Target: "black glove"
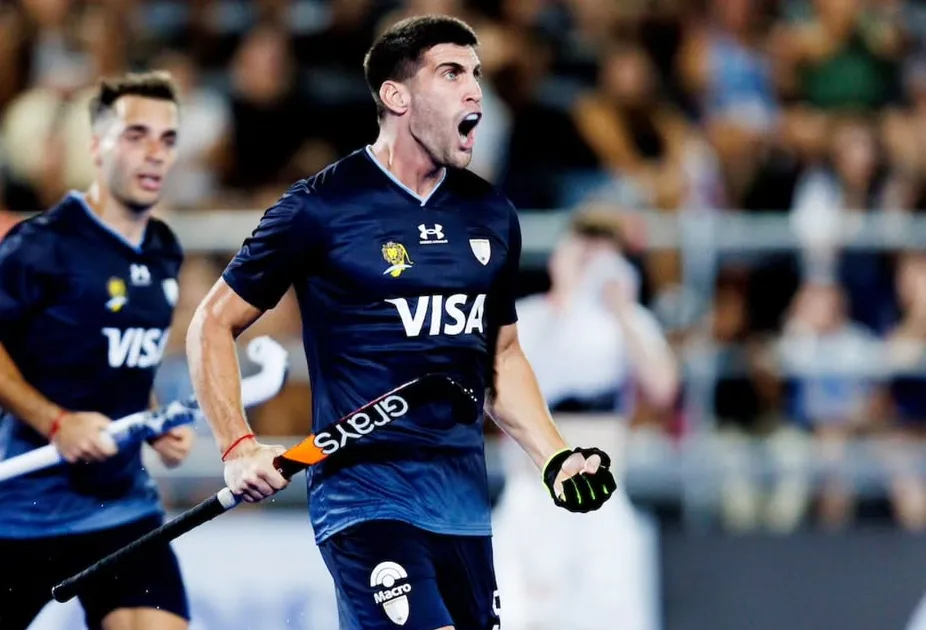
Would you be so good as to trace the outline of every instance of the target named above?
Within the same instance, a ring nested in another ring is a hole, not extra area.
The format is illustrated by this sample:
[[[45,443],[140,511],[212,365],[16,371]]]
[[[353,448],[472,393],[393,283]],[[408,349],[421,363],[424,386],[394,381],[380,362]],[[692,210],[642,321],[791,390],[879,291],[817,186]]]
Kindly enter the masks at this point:
[[[555,504],[570,511],[583,513],[597,510],[610,498],[617,487],[616,481],[609,469],[611,461],[607,454],[596,448],[576,448],[570,451],[566,449],[554,455],[546,464],[542,472],[543,481],[549,490]],[[563,463],[575,453],[580,453],[587,459],[594,455],[598,455],[602,461],[598,469],[593,475],[583,472],[563,481],[563,498],[555,496],[554,482],[560,474]]]

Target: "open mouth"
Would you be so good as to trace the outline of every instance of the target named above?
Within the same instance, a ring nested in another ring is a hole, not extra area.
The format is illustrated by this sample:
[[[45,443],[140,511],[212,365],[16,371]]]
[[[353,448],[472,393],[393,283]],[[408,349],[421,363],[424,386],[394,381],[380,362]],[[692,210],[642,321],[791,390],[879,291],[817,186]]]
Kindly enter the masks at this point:
[[[474,142],[474,131],[483,114],[476,112],[468,114],[458,125],[458,129],[461,140],[464,144],[464,148],[471,148]]]
[[[146,191],[156,191],[160,189],[162,180],[162,176],[145,174],[138,176],[139,185]]]

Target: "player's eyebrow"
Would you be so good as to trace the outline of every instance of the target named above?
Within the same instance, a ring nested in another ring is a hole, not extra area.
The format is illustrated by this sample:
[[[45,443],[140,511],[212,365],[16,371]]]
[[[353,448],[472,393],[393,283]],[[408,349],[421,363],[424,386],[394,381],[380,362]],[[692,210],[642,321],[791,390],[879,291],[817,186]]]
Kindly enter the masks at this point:
[[[150,129],[148,126],[138,123],[132,124],[126,126],[123,133],[134,133],[132,132],[148,133]]]
[[[136,123],[127,126],[122,133],[140,133],[147,134],[152,130],[148,126],[140,123]],[[161,139],[175,139],[177,136],[177,129],[169,129],[161,134]]]
[[[444,69],[450,69],[457,72],[464,72],[467,70],[465,66],[457,62],[448,62],[450,61],[438,64],[437,69],[438,73]],[[481,64],[477,64],[473,70],[474,76],[480,77],[481,73]]]

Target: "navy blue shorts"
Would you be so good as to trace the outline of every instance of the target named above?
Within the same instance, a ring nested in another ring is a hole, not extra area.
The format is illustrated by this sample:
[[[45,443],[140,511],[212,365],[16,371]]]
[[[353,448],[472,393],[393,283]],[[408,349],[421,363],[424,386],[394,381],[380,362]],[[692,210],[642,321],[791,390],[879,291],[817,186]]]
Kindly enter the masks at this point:
[[[51,599],[51,588],[60,581],[84,569],[98,560],[158,526],[163,522],[160,516],[152,516],[122,526],[86,533],[55,537],[28,539],[0,539],[0,627],[4,630],[25,630]],[[138,555],[91,583],[78,597],[85,613],[86,624],[90,630],[99,630],[104,617],[114,610],[122,608],[153,608],[167,611],[189,620],[188,602],[177,559],[169,544],[141,551]]]
[[[431,533],[399,521],[369,521],[335,534],[319,546],[321,554],[333,578],[336,590],[341,630],[434,630],[447,626],[460,630],[498,630],[500,604],[494,570],[491,536],[454,536]]]

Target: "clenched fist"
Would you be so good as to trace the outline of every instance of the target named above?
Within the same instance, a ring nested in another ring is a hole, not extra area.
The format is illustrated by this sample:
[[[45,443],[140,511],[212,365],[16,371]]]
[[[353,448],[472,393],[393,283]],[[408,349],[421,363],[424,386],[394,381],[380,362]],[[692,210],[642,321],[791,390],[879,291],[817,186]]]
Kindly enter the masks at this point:
[[[286,451],[285,447],[277,445],[266,445],[259,443],[254,437],[237,444],[226,457],[224,471],[224,479],[228,488],[245,502],[257,502],[283,489],[289,484],[289,480],[282,476],[273,463],[275,457]]]

